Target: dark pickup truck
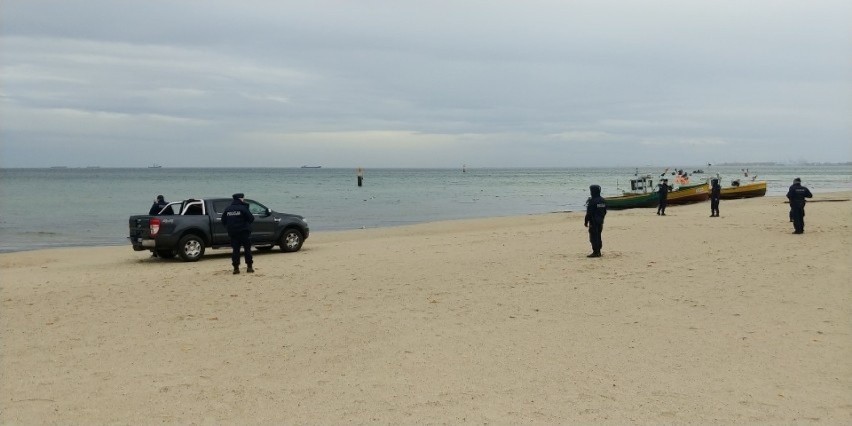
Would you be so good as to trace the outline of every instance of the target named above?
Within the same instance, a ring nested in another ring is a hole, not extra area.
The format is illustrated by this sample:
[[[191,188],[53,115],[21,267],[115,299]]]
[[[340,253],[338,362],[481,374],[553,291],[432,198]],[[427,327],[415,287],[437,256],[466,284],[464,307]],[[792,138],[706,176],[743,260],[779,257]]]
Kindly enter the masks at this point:
[[[207,247],[213,248],[230,247],[230,239],[221,220],[222,212],[232,202],[232,198],[207,198],[203,199],[189,199],[168,204],[156,215],[136,215],[129,218],[129,239],[134,250],[139,251],[149,250],[162,258],[171,258],[177,255],[184,261],[197,261],[202,257]],[[302,216],[291,214],[276,212],[255,201],[246,199],[250,211],[255,217],[252,227],[251,241],[258,250],[269,250],[277,244],[282,252],[295,252],[301,249],[303,242],[309,237],[309,226]]]

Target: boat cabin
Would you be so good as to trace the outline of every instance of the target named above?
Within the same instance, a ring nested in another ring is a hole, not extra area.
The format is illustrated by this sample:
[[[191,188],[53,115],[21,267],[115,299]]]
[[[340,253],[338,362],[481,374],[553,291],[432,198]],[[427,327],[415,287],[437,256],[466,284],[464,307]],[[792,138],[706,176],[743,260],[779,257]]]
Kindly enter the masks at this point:
[[[645,193],[650,192],[653,188],[653,181],[651,175],[647,175],[643,176],[640,176],[630,180],[631,192],[640,193]]]

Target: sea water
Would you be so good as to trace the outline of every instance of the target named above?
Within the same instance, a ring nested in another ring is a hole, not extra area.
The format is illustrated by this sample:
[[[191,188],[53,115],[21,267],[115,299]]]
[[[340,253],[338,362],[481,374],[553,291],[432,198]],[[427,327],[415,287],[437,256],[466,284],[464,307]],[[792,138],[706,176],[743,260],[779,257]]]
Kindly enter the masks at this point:
[[[663,168],[643,168],[439,169],[365,169],[363,187],[357,187],[356,169],[302,168],[219,169],[213,168],[84,168],[0,169],[0,252],[17,251],[53,247],[127,244],[128,216],[147,213],[157,194],[163,194],[168,201],[205,197],[229,197],[237,191],[275,210],[305,216],[313,232],[381,227],[456,219],[507,216],[583,210],[590,184],[601,184],[604,195],[616,195],[629,188],[629,179],[637,173],[660,177]],[[734,179],[749,180],[754,176],[768,183],[768,195],[784,195],[795,176],[815,193],[852,190],[852,165],[796,166],[758,166],[714,166],[692,176],[693,183],[719,174],[725,187]],[[691,174],[698,167],[683,168]],[[670,170],[665,174],[673,181]],[[743,175],[748,167],[749,177]]]

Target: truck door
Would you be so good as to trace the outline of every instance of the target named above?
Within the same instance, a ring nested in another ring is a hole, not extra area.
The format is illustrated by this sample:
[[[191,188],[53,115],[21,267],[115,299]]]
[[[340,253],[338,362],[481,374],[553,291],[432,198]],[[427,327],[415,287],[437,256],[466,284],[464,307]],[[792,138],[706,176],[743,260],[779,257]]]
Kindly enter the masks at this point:
[[[252,225],[252,232],[251,239],[253,244],[267,244],[272,242],[275,235],[276,225],[274,218],[267,207],[255,201],[246,199],[245,201],[249,206],[249,211],[254,215],[255,219]]]
[[[221,219],[223,212],[227,206],[231,204],[231,200],[217,200],[212,202],[212,210],[210,213],[212,224],[212,237],[215,244],[224,244],[230,240],[226,229]]]

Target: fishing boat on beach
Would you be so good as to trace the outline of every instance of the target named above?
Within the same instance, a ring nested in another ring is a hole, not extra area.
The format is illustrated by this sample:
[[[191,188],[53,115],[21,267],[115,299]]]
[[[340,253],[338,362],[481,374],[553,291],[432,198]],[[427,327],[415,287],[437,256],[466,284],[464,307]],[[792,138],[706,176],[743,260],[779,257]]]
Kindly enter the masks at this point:
[[[626,193],[620,196],[613,196],[605,197],[605,201],[608,209],[617,210],[635,208],[648,208],[657,206],[659,202],[658,194],[655,192],[648,192],[650,193],[636,194]]]
[[[631,186],[630,191],[624,191],[622,195],[605,197],[607,208],[616,210],[623,209],[656,207],[659,203],[659,193],[653,190],[654,183],[651,175],[638,175],[630,181]],[[687,176],[678,175],[678,179],[675,180],[676,187],[668,193],[667,202],[670,205],[686,204],[700,202],[708,200],[710,196],[709,183],[689,184]]]
[[[710,196],[710,192],[708,183],[698,183],[700,184],[688,185],[682,185],[668,193],[667,202],[670,205],[686,204],[707,201]]]
[[[744,198],[761,197],[765,195],[767,190],[767,185],[766,181],[754,181],[746,183],[740,183],[739,179],[732,181],[731,186],[721,188],[720,195],[720,199],[737,199]]]
[[[659,202],[658,194],[652,191],[653,187],[653,181],[651,175],[642,175],[630,180],[630,191],[624,191],[621,195],[604,197],[608,209],[618,210],[622,209],[655,207]]]
[[[710,196],[710,190],[708,182],[699,183],[695,184],[690,182],[690,174],[679,169],[674,180],[675,185],[673,190],[669,192],[667,199],[667,204],[672,205],[686,204],[700,202],[708,200]]]

